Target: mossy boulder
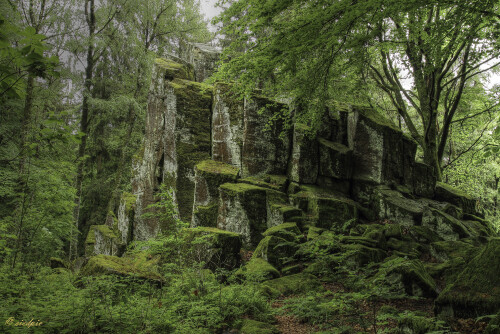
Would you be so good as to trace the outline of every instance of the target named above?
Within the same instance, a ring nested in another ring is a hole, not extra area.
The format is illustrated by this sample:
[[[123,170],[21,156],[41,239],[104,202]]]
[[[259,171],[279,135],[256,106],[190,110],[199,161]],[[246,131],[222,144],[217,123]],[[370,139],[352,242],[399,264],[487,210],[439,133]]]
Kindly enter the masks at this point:
[[[319,140],[319,155],[320,159],[319,166],[319,175],[330,177],[337,179],[350,179],[352,172],[353,165],[352,164],[352,150],[341,144],[333,142],[320,138]]]
[[[292,195],[291,196],[292,201],[295,206],[305,211],[308,215],[313,216],[317,227],[329,229],[336,229],[340,230],[345,223],[351,220],[357,220],[358,216],[358,207],[357,203],[349,199],[334,193],[328,190],[313,186],[302,186],[302,191]]]
[[[500,333],[500,310],[493,319],[491,319],[486,328],[484,332],[484,334],[496,334]]]
[[[403,226],[409,227],[415,225],[420,225],[425,207],[420,203],[414,200],[407,198],[397,191],[389,189],[384,186],[376,188],[372,203],[372,207],[380,219],[386,219]]]
[[[280,275],[279,271],[263,258],[254,257],[246,264],[235,273],[236,277],[244,278],[251,281],[263,281],[279,277]]]
[[[127,244],[132,238],[132,232],[133,226],[132,226],[134,219],[137,196],[127,192],[123,192],[121,196],[117,214],[117,225],[118,235],[122,243]]]
[[[267,237],[268,236],[276,236],[291,242],[295,242],[298,238],[302,236],[300,231],[296,223],[282,223],[284,224],[277,225],[270,228],[266,230],[263,234],[263,236]]]
[[[384,260],[387,256],[387,252],[381,249],[364,245],[356,242],[356,243],[345,244],[340,247],[343,249],[342,260],[341,262],[350,268],[353,269],[359,268],[371,263],[378,263]],[[368,238],[363,240],[369,240]],[[362,241],[363,239],[358,240]]]
[[[270,324],[250,319],[244,319],[242,323],[242,325],[240,329],[241,334],[275,334],[279,333],[275,326]]]
[[[216,227],[217,221],[219,194],[219,186],[228,182],[236,182],[239,173],[239,169],[231,165],[211,160],[206,160],[199,163],[195,166],[195,187],[194,192],[193,215],[191,226],[203,226]]]
[[[445,183],[441,182],[437,182],[436,186],[435,195],[434,199],[441,201],[450,203],[457,206],[462,209],[463,213],[471,214],[473,215],[478,213],[475,208],[476,202],[473,198],[463,191],[459,189]]]
[[[436,312],[442,316],[468,317],[472,314],[477,316],[491,314],[500,310],[500,263],[499,259],[500,249],[500,238],[492,238],[481,250],[467,265],[461,274],[459,274],[454,283],[447,286],[438,297],[435,303]]]
[[[164,58],[156,58],[155,61],[156,71],[161,73],[161,74],[165,80],[172,80],[176,78],[194,81],[194,70],[191,64],[183,64]]]
[[[91,276],[108,275],[110,274],[124,276],[135,277],[157,282],[163,282],[164,280],[162,276],[157,271],[158,258],[149,259],[145,253],[138,253],[133,256],[119,257],[101,254],[90,258],[86,265],[80,270],[79,275],[82,276]]]
[[[279,269],[287,262],[287,259],[293,256],[297,249],[295,245],[284,239],[277,236],[272,235],[268,235],[261,240],[255,250],[253,254],[252,258],[262,258],[269,262],[272,265]]]
[[[261,284],[264,287],[268,287],[274,295],[286,295],[306,293],[310,293],[325,290],[321,283],[317,277],[311,274],[304,273],[300,273],[275,279],[267,281]]]
[[[262,238],[262,234],[267,228],[267,189],[244,183],[227,183],[220,186],[219,190],[220,198],[217,226],[221,229],[241,234],[244,246],[250,248],[256,247],[259,242]]]
[[[111,255],[120,255],[123,253],[125,245],[122,243],[119,237],[109,226],[105,225],[92,225],[89,230],[85,243],[85,250],[86,256],[91,256],[100,254]]]
[[[218,268],[234,269],[240,265],[240,251],[242,244],[241,236],[239,234],[210,227],[200,227],[185,229],[184,232],[184,240],[183,242],[194,245],[201,257],[207,268],[214,270]],[[196,245],[192,244],[194,240]]]
[[[306,125],[299,123],[294,124],[292,143],[292,150],[290,162],[288,168],[288,175],[291,181],[304,184],[315,184],[318,176],[319,160],[319,147],[316,138],[312,138],[312,129]]]
[[[268,204],[268,208],[267,225],[272,227],[273,226],[281,225],[286,222],[290,221],[296,217],[302,217],[303,213],[301,210],[292,206],[284,204]]]
[[[430,229],[435,232],[438,236],[444,240],[458,240],[462,238],[470,237],[471,234],[463,222],[446,213],[436,209],[432,208],[426,208],[422,218],[422,226],[426,227]]]
[[[307,240],[313,240],[319,237],[325,230],[325,229],[313,226],[310,226],[308,229]]]
[[[400,318],[398,322],[398,329],[403,333],[419,334],[438,333],[443,333],[444,328],[442,323],[437,322],[435,318],[430,318],[422,316],[412,314],[408,314]]]
[[[63,260],[59,258],[53,257],[51,257],[50,260],[50,266],[52,269],[59,268],[68,268],[68,267],[67,263]]]
[[[383,287],[388,290],[388,293],[398,296],[409,295],[409,296],[428,297],[434,297],[437,295],[436,291],[437,287],[435,281],[426,270],[422,262],[416,259],[411,260],[396,256],[392,256],[382,263],[378,272],[374,278],[374,283]]]
[[[412,140],[404,135],[393,123],[371,108],[359,106],[354,106],[348,116],[348,135],[349,146],[353,151],[353,163],[355,167],[353,171],[353,179],[372,182],[376,184],[401,184],[414,162],[417,144]]]
[[[478,250],[478,249],[473,243],[467,242],[467,238],[462,240],[454,241],[440,241],[434,242],[430,244],[430,254],[436,259],[440,262],[445,262],[451,259],[463,258],[462,259],[468,262],[471,258],[475,256]]]

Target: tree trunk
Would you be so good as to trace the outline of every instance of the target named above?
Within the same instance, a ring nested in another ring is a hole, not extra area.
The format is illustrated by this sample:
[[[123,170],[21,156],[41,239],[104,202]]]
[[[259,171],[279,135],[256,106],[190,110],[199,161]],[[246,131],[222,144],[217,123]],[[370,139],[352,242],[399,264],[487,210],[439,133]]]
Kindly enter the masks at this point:
[[[81,251],[79,253],[79,249],[83,249],[83,239],[82,227],[80,221],[80,208],[82,192],[83,176],[85,161],[84,157],[85,155],[88,132],[89,104],[89,99],[91,92],[93,76],[93,72],[95,63],[94,56],[94,40],[96,22],[94,0],[86,0],[85,7],[86,17],[89,30],[89,43],[87,51],[87,65],[85,71],[85,75],[84,94],[82,104],[82,111],[80,123],[80,131],[82,135],[81,141],[79,146],[77,159],[78,159],[76,182],[75,186],[76,190],[74,214],[74,219],[77,229],[80,233],[77,241],[72,238],[70,246],[70,257],[76,258]]]

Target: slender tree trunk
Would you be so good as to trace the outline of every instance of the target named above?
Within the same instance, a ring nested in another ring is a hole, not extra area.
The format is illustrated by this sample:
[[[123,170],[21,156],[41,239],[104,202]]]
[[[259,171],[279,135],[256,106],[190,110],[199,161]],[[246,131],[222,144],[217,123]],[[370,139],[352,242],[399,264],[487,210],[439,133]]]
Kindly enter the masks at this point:
[[[76,182],[75,186],[76,190],[74,214],[74,219],[77,231],[82,232],[82,227],[79,220],[80,218],[80,209],[82,192],[83,176],[85,161],[84,157],[86,150],[86,145],[88,136],[89,114],[89,99],[91,92],[93,76],[93,72],[95,63],[94,54],[94,39],[96,24],[94,0],[86,0],[85,7],[86,17],[89,30],[89,43],[87,51],[87,64],[85,74],[84,94],[82,104],[82,110],[80,124],[80,131],[82,135],[81,141],[79,146],[77,159],[78,159]],[[73,236],[70,246],[70,257],[76,258],[78,254],[78,248],[83,245],[83,239],[81,236],[76,238]]]

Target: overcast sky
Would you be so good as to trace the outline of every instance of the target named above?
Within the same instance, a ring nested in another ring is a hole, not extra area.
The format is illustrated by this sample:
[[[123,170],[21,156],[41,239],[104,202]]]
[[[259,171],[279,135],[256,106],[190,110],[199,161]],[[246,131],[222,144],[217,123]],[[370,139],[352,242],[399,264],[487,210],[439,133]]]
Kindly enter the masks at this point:
[[[219,14],[220,12],[220,8],[215,8],[215,3],[216,5],[217,0],[200,0],[202,11],[206,18],[210,20],[215,16]]]

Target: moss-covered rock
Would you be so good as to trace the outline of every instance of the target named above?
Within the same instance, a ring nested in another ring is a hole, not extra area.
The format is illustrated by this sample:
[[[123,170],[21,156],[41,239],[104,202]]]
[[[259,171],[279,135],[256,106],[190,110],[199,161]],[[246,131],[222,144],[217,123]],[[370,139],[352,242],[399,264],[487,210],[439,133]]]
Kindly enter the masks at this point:
[[[261,187],[277,191],[282,193],[286,193],[289,184],[288,179],[285,175],[273,175],[264,174],[260,175],[250,176],[240,179],[239,182],[251,184]]]
[[[282,223],[284,224],[277,225],[270,228],[266,230],[263,234],[263,236],[267,237],[268,236],[276,236],[291,242],[297,241],[297,240],[301,235],[301,233],[296,223]]]
[[[319,237],[324,230],[325,232],[325,229],[313,226],[310,226],[308,229],[307,240],[313,240]]]
[[[293,204],[315,218],[317,227],[332,229],[332,228],[340,230],[345,223],[351,220],[357,220],[358,216],[358,204],[349,199],[322,188],[311,186],[302,186],[302,191],[290,196],[291,197]]]
[[[241,268],[234,274],[238,277],[244,278],[251,281],[255,281],[259,282],[279,277],[280,275],[279,271],[263,258],[254,257],[246,264]]]
[[[437,322],[435,318],[430,318],[416,315],[412,314],[408,314],[400,318],[398,322],[398,329],[403,333],[420,334],[424,334],[437,332],[438,333],[442,333],[444,329],[442,324]]]
[[[124,249],[124,245],[116,233],[109,226],[105,225],[92,225],[89,230],[85,243],[86,256],[91,256],[100,254],[111,255],[121,255]]]
[[[220,201],[217,224],[218,228],[229,231],[241,234],[243,239],[243,243],[245,247],[254,248],[262,238],[262,234],[267,228],[267,189],[244,183],[227,183],[220,186],[219,190],[220,196]]]
[[[186,236],[183,241],[190,244],[196,237],[200,238],[200,236],[203,240],[198,239],[197,245],[202,248],[199,253],[202,257],[206,267],[214,270],[218,268],[234,269],[240,265],[240,250],[242,246],[241,236],[239,234],[210,227],[200,227],[185,229]]]
[[[194,70],[191,64],[183,64],[164,58],[156,58],[155,61],[156,71],[161,72],[165,80],[172,80],[176,78],[188,80],[194,80]]]
[[[484,334],[496,334],[500,333],[500,310],[493,319],[491,319],[486,328],[484,332]]]
[[[438,297],[435,303],[436,312],[442,316],[468,317],[472,314],[477,315],[485,315],[497,312],[500,308],[500,262],[498,259],[500,252],[500,238],[493,238],[482,249],[468,264],[462,273],[459,274],[455,282],[447,286]]]
[[[470,237],[471,235],[465,225],[459,220],[448,214],[436,209],[430,208],[426,208],[422,218],[422,226],[426,227],[430,229],[435,232],[438,236],[445,240],[458,240],[462,238]]]
[[[239,169],[231,165],[211,160],[206,160],[199,163],[195,166],[195,187],[194,192],[193,215],[191,226],[203,226],[216,227],[217,221],[219,194],[219,186],[228,182],[236,182],[239,173]]]
[[[123,192],[121,196],[120,203],[117,214],[117,227],[118,233],[122,243],[126,244],[131,241],[132,235],[133,223],[134,219],[137,196],[127,192]]]
[[[416,201],[405,197],[398,191],[388,189],[385,187],[378,187],[375,191],[373,200],[371,206],[376,211],[379,218],[382,219],[387,219],[395,223],[408,227],[415,225],[420,225],[424,209],[424,206],[420,203]]]
[[[139,253],[134,256],[120,257],[105,255],[101,254],[90,258],[86,265],[82,268],[79,274],[81,276],[92,276],[107,275],[111,274],[125,276],[136,277],[153,281],[161,282],[165,279],[158,273],[156,267],[159,258],[149,259],[145,253]]]
[[[240,329],[241,334],[276,334],[280,332],[276,329],[276,327],[270,324],[250,319],[244,319],[242,325]]]
[[[465,261],[468,261],[477,254],[478,248],[471,243],[465,242],[467,240],[459,240],[457,241],[439,241],[431,243],[430,248],[430,254],[436,259],[441,262],[445,262],[451,259],[461,258]]]
[[[286,175],[291,139],[288,132],[282,130],[285,130],[284,118],[276,117],[276,115],[283,114],[284,110],[288,111],[288,106],[267,99],[254,94],[250,99],[245,99],[244,104],[244,121],[242,155],[242,176],[245,177],[261,174],[273,174]]]
[[[392,256],[381,265],[379,271],[374,278],[374,282],[378,285],[383,286],[387,289],[389,293],[394,294],[399,296],[406,295],[422,297],[432,297],[436,296],[436,283],[426,270],[422,262],[416,259],[410,260],[400,257]]]
[[[59,258],[53,257],[51,257],[50,260],[50,267],[54,269],[57,268],[68,268],[68,267],[67,263],[63,260]]]
[[[285,295],[307,293],[311,293],[315,291],[323,291],[324,288],[318,278],[313,275],[305,273],[301,273],[293,275],[287,276],[271,280],[262,283],[263,286],[268,287],[274,292],[277,291],[279,295]]]
[[[292,144],[293,144],[290,162],[288,168],[288,174],[291,181],[304,184],[312,184],[316,183],[319,165],[319,148],[317,140],[312,137],[312,129],[306,125],[295,122],[294,126]]]
[[[303,212],[299,209],[289,205],[283,204],[272,204],[268,203],[267,222],[267,226],[272,227],[281,225],[286,222],[290,221],[296,217],[303,217]]]
[[[450,203],[459,207],[465,213],[474,215],[476,212],[475,206],[476,202],[473,198],[464,192],[459,189],[445,183],[441,182],[437,182],[436,187],[435,195],[435,199],[441,201]]]
[[[352,150],[341,144],[333,142],[320,138],[319,141],[319,175],[340,179],[350,179],[352,172]]]
[[[214,86],[214,95],[212,113],[212,159],[223,162],[241,168],[241,154],[244,123],[243,114],[244,116],[243,108],[244,104],[242,100],[231,90],[231,86],[226,84],[218,83]]]
[[[295,245],[286,240],[274,235],[268,235],[261,240],[255,250],[253,254],[252,258],[262,258],[269,262],[272,265],[279,269],[286,263],[288,258],[292,257],[297,249]]]
[[[387,252],[381,249],[367,246],[359,243],[352,243],[343,245],[342,246],[343,251],[342,258],[343,256],[342,263],[352,269],[356,269],[364,266],[371,263],[378,263],[384,260],[387,256]]]
[[[353,107],[353,109],[349,114],[348,119],[349,147],[353,149],[353,163],[355,167],[353,174],[353,179],[372,182],[379,184],[391,184],[389,183],[401,184],[405,178],[409,178],[407,174],[413,164],[416,151],[416,143],[412,140],[404,135],[393,123],[371,108],[359,107]]]

